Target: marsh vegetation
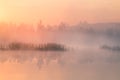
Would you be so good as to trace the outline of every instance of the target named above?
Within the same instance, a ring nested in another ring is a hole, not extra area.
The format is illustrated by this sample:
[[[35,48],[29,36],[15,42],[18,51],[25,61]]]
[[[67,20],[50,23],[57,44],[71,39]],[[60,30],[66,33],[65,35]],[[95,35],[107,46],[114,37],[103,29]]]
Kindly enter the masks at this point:
[[[14,43],[5,44],[7,45],[3,44],[5,45],[1,44],[0,46],[0,50],[32,50],[45,51],[66,51],[67,50],[65,46],[60,44],[54,43],[38,44],[33,44],[27,43],[13,42]]]

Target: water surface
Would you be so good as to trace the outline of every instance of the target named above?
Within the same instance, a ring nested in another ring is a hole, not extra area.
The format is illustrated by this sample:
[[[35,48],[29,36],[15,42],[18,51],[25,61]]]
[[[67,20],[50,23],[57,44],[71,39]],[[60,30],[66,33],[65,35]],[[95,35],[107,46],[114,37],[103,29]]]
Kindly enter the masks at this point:
[[[120,80],[120,52],[114,51],[109,51],[100,49],[88,48],[90,49],[85,49],[73,50],[65,52],[54,52],[47,51],[49,52],[42,51],[44,52],[36,51],[0,51],[0,80]]]

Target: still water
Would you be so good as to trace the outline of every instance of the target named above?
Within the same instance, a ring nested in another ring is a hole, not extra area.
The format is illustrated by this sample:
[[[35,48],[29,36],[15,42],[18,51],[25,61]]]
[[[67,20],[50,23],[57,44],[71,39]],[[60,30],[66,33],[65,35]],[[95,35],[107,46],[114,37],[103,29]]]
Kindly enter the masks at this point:
[[[120,52],[103,50],[99,49],[81,49],[79,50],[73,50],[65,52],[48,52],[30,51],[0,51],[0,80],[120,80]]]

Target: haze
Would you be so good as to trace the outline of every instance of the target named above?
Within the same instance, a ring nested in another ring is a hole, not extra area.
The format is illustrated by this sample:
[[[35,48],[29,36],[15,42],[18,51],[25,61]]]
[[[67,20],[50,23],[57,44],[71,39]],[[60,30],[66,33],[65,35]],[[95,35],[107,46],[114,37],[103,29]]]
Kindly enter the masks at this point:
[[[56,24],[60,22],[65,22],[70,24],[74,24],[81,21],[85,21],[93,23],[98,22],[120,22],[120,4],[119,6],[120,1],[118,0],[11,0],[0,0],[0,21],[11,22],[19,23],[23,22],[28,23],[35,23],[41,20],[46,24]]]

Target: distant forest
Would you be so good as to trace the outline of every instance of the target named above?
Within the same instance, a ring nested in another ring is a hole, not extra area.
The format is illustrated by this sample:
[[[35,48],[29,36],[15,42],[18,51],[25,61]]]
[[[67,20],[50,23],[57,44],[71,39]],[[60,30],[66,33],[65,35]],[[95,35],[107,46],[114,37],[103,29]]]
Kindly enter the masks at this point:
[[[80,46],[80,42],[81,44],[83,43],[87,45],[88,45],[88,43],[93,45],[94,42],[96,45],[103,44],[116,44],[120,45],[120,24],[119,22],[113,23],[93,23],[81,22],[77,24],[71,25],[68,24],[63,22],[57,25],[44,25],[41,21],[36,24],[36,25],[21,23],[23,24],[5,23],[1,22],[0,25],[0,50],[39,50],[43,51],[52,50],[64,51],[66,50],[65,46]],[[61,44],[65,44],[66,45],[61,45]],[[95,43],[96,42],[98,43]]]

